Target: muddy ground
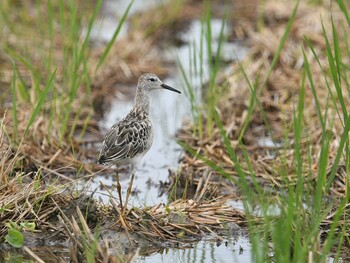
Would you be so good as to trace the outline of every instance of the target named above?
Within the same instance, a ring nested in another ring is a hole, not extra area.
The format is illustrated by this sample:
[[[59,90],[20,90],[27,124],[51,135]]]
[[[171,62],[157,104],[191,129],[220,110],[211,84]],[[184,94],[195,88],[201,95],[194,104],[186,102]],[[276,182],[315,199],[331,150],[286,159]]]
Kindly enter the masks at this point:
[[[64,261],[69,258],[74,262],[80,262],[87,258],[87,246],[94,252],[94,256],[98,261],[109,260],[114,263],[123,258],[128,262],[135,257],[161,252],[167,248],[186,248],[204,237],[221,242],[224,238],[241,234],[247,226],[247,220],[243,212],[227,204],[228,200],[239,200],[242,194],[233,180],[226,179],[190,151],[185,151],[180,160],[178,168],[169,169],[167,180],[154,183],[166,197],[170,196],[169,204],[160,203],[151,206],[129,207],[123,211],[117,198],[110,198],[108,205],[99,203],[86,188],[77,192],[73,182],[84,177],[86,182],[96,176],[115,176],[115,168],[107,168],[95,163],[105,130],[99,123],[109,111],[117,98],[133,99],[136,78],[142,73],[153,72],[162,78],[169,76],[177,67],[175,60],[160,56],[170,46],[186,45],[178,35],[187,30],[191,21],[200,18],[203,12],[203,1],[187,1],[171,9],[167,4],[140,11],[127,18],[128,30],[112,47],[106,60],[97,72],[91,73],[91,101],[79,96],[73,106],[72,117],[78,112],[82,118],[69,121],[68,127],[75,126],[75,131],[70,140],[58,141],[56,136],[48,136],[48,131],[55,132],[45,120],[45,111],[38,117],[22,143],[14,143],[9,140],[16,133],[21,136],[25,133],[26,121],[29,117],[30,102],[22,101],[17,113],[19,124],[15,132],[11,110],[12,98],[7,91],[11,85],[13,76],[13,65],[6,52],[0,52],[1,90],[1,101],[0,114],[3,118],[0,134],[0,151],[2,157],[0,163],[0,222],[35,222],[35,230],[20,229],[25,239],[23,250],[15,249],[4,241],[0,248],[10,254],[23,253],[29,258],[37,257],[47,261]],[[280,154],[286,136],[281,127],[286,123],[292,123],[294,106],[300,92],[302,54],[300,46],[306,34],[320,53],[326,49],[318,17],[324,17],[325,27],[330,28],[328,4],[314,6],[301,2],[289,37],[274,70],[266,80],[258,78],[266,87],[260,93],[262,107],[267,116],[262,116],[258,108],[253,111],[243,137],[241,131],[247,120],[250,90],[240,68],[243,64],[248,76],[252,80],[268,71],[286,25],[294,7],[292,2],[266,1],[261,10],[256,1],[229,3],[232,10],[227,18],[231,28],[227,35],[227,42],[238,42],[249,48],[249,52],[242,62],[227,60],[220,71],[217,87],[222,96],[217,106],[230,142],[242,160],[242,166],[248,176],[253,168],[260,184],[266,186],[267,191],[282,191],[297,181],[293,165],[288,159],[284,166],[290,176],[287,182],[275,168],[285,161]],[[177,139],[217,164],[229,175],[237,179],[237,174],[223,141],[218,127],[214,125],[213,130],[198,137],[195,126],[191,120],[186,120],[177,134]],[[310,161],[315,173],[311,175],[311,183],[316,185],[317,155],[320,150],[320,130],[311,90],[307,90],[305,97],[307,127],[311,136],[315,158]],[[347,162],[342,159],[337,169],[336,178],[328,198],[343,198],[348,190]],[[334,160],[339,142],[338,132],[343,124],[336,122],[330,131],[330,158]],[[17,64],[18,70],[29,90],[34,89],[32,74],[20,59]],[[104,43],[91,42],[91,58],[89,63],[96,65],[104,50]],[[6,45],[13,47],[20,41],[36,42],[10,30],[6,37]],[[64,61],[58,50],[56,56],[58,85],[62,84]],[[222,18],[226,10],[221,2],[215,2],[211,8],[213,18]],[[325,82],[322,71],[315,67],[313,71],[317,88],[322,92]],[[38,64],[38,69],[48,74],[34,50],[31,56]],[[239,141],[243,142],[252,164],[244,163],[244,152],[239,145]],[[3,242],[8,229],[4,224],[0,229],[0,237]],[[334,9],[333,16],[339,24],[342,19],[339,10]],[[63,39],[56,38],[55,46],[65,45]],[[327,105],[326,94],[320,97],[320,104]],[[288,156],[294,155],[291,141]],[[323,224],[325,231],[330,227],[326,219]],[[87,88],[83,86],[77,91],[85,94]],[[272,127],[265,127],[264,118],[270,123]],[[18,22],[19,18],[13,15],[12,22]],[[112,188],[100,185],[107,192]],[[24,6],[18,5],[18,10],[23,10]],[[209,99],[203,94],[203,101]],[[331,212],[327,219],[332,220]],[[124,168],[121,173],[128,174]],[[347,222],[345,217],[340,223]],[[312,57],[308,49],[307,56]],[[203,85],[204,92],[208,85]]]

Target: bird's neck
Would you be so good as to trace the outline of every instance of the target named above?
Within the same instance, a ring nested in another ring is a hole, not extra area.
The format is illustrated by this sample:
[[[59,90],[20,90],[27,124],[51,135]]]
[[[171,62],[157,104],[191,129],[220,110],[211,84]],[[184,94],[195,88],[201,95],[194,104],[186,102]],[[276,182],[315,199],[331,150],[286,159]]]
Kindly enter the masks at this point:
[[[135,98],[134,103],[134,108],[138,108],[138,110],[145,111],[143,112],[149,113],[150,102],[150,98],[143,90],[139,89],[137,89]]]

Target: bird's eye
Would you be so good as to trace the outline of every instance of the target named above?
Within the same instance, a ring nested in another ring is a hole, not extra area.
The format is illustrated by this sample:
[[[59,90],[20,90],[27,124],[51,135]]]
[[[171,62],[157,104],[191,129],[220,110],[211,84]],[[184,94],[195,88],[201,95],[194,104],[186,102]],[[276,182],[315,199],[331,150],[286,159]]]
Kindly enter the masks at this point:
[[[155,78],[149,78],[149,80],[153,82],[156,81]]]

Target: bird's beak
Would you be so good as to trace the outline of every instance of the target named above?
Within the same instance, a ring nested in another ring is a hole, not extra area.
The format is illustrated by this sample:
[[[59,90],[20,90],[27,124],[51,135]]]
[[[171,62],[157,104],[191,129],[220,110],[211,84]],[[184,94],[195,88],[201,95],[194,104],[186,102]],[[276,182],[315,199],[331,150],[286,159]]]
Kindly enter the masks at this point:
[[[176,92],[180,94],[182,93],[180,91],[169,86],[163,83],[162,85],[161,83],[162,88],[172,91]]]

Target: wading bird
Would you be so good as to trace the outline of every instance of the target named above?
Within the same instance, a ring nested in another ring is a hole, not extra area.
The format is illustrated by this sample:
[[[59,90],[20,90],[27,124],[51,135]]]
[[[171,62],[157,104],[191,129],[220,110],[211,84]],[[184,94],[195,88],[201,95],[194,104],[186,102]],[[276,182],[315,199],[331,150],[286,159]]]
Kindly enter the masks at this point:
[[[107,164],[119,166],[122,165],[131,165],[131,178],[127,193],[124,208],[127,204],[128,200],[131,191],[136,169],[142,158],[148,151],[152,145],[154,133],[151,122],[149,118],[150,104],[150,96],[153,91],[158,90],[165,89],[179,93],[181,92],[163,83],[155,74],[147,73],[139,77],[138,84],[133,107],[127,115],[123,119],[112,126],[105,136],[98,160],[98,163],[103,164]],[[117,188],[121,206],[123,210],[121,192],[118,174],[117,175]]]

